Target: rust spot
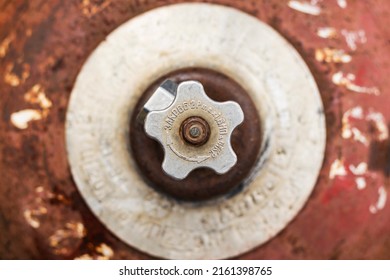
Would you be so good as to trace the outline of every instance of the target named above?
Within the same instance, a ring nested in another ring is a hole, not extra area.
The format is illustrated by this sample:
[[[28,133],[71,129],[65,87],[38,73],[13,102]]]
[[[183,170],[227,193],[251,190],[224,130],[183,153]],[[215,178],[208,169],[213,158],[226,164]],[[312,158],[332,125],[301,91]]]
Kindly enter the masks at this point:
[[[27,80],[30,75],[30,65],[25,63],[18,63],[16,64],[8,63],[5,69],[4,82],[14,87],[16,87],[23,83]]]
[[[72,247],[75,240],[83,238],[86,234],[86,230],[83,224],[79,222],[75,223],[74,221],[66,223],[64,228],[58,229],[54,232],[54,234],[49,237],[49,244],[52,248],[55,254],[60,255],[67,255],[72,251],[67,247]]]
[[[10,45],[15,38],[16,37],[14,32],[11,32],[0,44],[0,58],[1,58],[5,57],[8,51]]]
[[[368,165],[370,170],[373,170],[383,172],[386,177],[390,177],[390,139],[388,138],[385,140],[380,140],[372,141],[370,144]],[[390,124],[388,124],[388,128],[390,131]]]
[[[89,18],[96,14],[101,12],[102,11],[110,5],[112,1],[108,0],[104,1],[82,0],[81,9],[82,9],[82,13]]]
[[[39,84],[35,84],[29,91],[25,93],[24,97],[25,101],[30,103],[31,104],[36,104],[40,106],[42,110],[42,114],[45,118],[48,114],[48,109],[52,107],[52,103],[46,96],[43,87]]]

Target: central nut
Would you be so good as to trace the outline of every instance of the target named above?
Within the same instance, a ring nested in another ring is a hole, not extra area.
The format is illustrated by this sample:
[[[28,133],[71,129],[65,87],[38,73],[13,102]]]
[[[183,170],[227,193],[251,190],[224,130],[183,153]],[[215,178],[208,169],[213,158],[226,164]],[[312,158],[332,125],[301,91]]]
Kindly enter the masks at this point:
[[[182,137],[186,142],[192,145],[196,146],[200,146],[204,144],[209,140],[210,136],[210,128],[208,123],[202,118],[197,116],[187,118],[181,125],[181,129],[180,127]]]

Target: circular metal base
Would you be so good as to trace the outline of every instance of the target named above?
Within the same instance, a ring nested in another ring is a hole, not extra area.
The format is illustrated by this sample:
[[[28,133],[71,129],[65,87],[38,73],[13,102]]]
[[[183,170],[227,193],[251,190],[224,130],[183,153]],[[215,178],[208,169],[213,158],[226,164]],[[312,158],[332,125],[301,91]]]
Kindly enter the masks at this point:
[[[92,54],[81,70],[72,93],[67,116],[66,129],[67,147],[72,173],[81,193],[96,216],[115,234],[127,243],[150,254],[166,258],[228,258],[252,249],[273,237],[291,221],[305,203],[316,181],[323,157],[325,144],[325,125],[322,105],[318,90],[308,69],[295,50],[272,29],[254,18],[231,8],[205,4],[182,4],[155,9],[131,20],[114,31]],[[146,88],[159,77],[175,70],[193,66],[211,69],[231,77],[244,87],[255,103],[260,113],[263,140],[260,160],[243,184],[247,187],[236,196],[209,204],[179,203],[160,194],[147,186],[139,174],[135,161],[128,154],[128,123],[137,101]]]

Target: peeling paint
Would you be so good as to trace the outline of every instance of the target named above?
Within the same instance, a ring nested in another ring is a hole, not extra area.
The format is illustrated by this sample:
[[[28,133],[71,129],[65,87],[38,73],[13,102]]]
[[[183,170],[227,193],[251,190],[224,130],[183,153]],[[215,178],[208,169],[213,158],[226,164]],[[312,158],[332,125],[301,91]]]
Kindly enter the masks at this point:
[[[364,30],[350,31],[343,29],[342,28],[341,33],[344,37],[349,48],[354,51],[357,50],[357,43],[364,44],[368,41],[367,40],[366,34]]]
[[[367,172],[368,168],[368,164],[366,162],[362,162],[355,166],[351,164],[349,167],[349,168],[354,175],[363,175]]]
[[[104,243],[102,243],[96,247],[96,251],[101,254],[103,258],[109,259],[113,257],[114,253],[111,247]]]
[[[362,190],[366,188],[366,181],[364,177],[357,177],[355,180],[357,189],[360,190]]]
[[[343,176],[347,175],[347,172],[344,165],[344,160],[342,159],[336,159],[332,164],[330,168],[329,178],[332,179],[333,179],[337,176]]]
[[[81,8],[84,15],[88,17],[91,17],[96,14],[102,11],[106,8],[111,4],[111,1],[104,1],[102,4],[98,5],[93,3],[92,4],[90,0],[82,0]]]
[[[380,112],[376,112],[371,110],[367,113],[363,113],[363,107],[357,106],[345,112],[342,119],[342,139],[348,139],[352,138],[357,141],[362,143],[367,146],[369,145],[369,137],[370,139],[374,138],[379,141],[386,141],[389,137],[389,133],[385,117]],[[351,118],[362,121],[373,122],[376,132],[375,136],[373,138],[370,133],[369,135],[365,135],[357,128],[352,126],[350,119]]]
[[[346,87],[349,90],[358,93],[374,95],[378,96],[380,93],[379,89],[376,87],[365,87],[357,85],[354,82],[356,78],[354,74],[344,74],[344,73],[340,71],[332,75],[332,82],[337,85]]]
[[[353,137],[354,140],[359,142],[365,145],[366,146],[368,146],[369,142],[368,140],[363,134],[360,130],[354,127],[351,130]]]
[[[4,81],[5,83],[14,87],[16,87],[23,83],[27,80],[30,75],[30,65],[25,63],[22,64],[22,72],[20,78],[17,74],[13,73],[14,68],[14,64],[11,63],[6,66],[5,70]]]
[[[104,243],[102,243],[95,247],[95,252],[91,253],[87,253],[82,255],[75,258],[75,260],[107,260],[111,259],[114,255],[114,252],[112,248],[106,244]]]
[[[83,238],[86,234],[86,230],[83,224],[79,222],[69,222],[65,224],[65,228],[56,230],[54,234],[49,237],[49,242],[50,246],[54,249],[55,254],[61,255],[65,255],[69,253],[69,249],[67,245],[71,240],[75,239],[79,239]]]
[[[317,35],[321,38],[327,39],[332,38],[338,37],[337,36],[337,30],[335,28],[331,27],[321,27],[317,29]]]
[[[26,209],[23,213],[24,217],[29,225],[34,228],[39,228],[40,224],[39,220],[38,219],[39,216],[47,214],[47,208],[42,206],[40,206],[36,209]]]
[[[43,117],[42,113],[40,110],[30,109],[26,109],[24,110],[18,111],[11,114],[11,123],[16,127],[20,129],[26,129],[28,126],[29,122],[34,121],[41,120]]]
[[[342,120],[342,138],[344,139],[348,139],[352,138],[356,141],[360,142],[367,146],[368,145],[368,141],[366,137],[364,136],[360,130],[354,127],[352,127],[349,119],[352,117],[356,119],[363,119],[363,112],[362,108],[360,106],[353,108],[344,113]]]
[[[89,254],[84,254],[75,258],[73,259],[76,260],[94,260],[94,257]]]
[[[384,116],[381,113],[377,112],[371,112],[367,115],[366,119],[369,121],[373,121],[378,132],[378,136],[377,137],[379,141],[383,141],[388,139],[389,137],[389,133]]]
[[[320,62],[333,63],[349,63],[352,59],[352,57],[343,50],[342,49],[324,48],[317,48],[315,51],[315,56],[316,60]]]
[[[305,1],[297,1],[291,0],[288,2],[288,6],[291,8],[295,10],[303,13],[317,16],[321,14],[321,8],[317,5],[318,3],[318,1],[313,0],[309,2]]]
[[[340,8],[344,9],[347,8],[347,0],[337,0],[337,4],[338,4]]]
[[[384,208],[386,204],[387,198],[387,193],[386,189],[382,186],[378,189],[378,199],[376,203],[370,205],[369,210],[372,214],[376,214],[376,213]]]
[[[52,102],[47,98],[43,88],[40,84],[35,84],[29,91],[25,93],[24,97],[25,101],[30,103],[33,104],[37,104],[43,109],[44,113],[43,115],[47,115],[47,110],[52,107]]]
[[[1,58],[5,57],[8,51],[10,45],[15,38],[16,37],[14,32],[11,32],[0,44],[0,58]]]
[[[25,93],[24,97],[25,101],[31,104],[36,104],[40,106],[41,110],[31,109],[25,109],[11,114],[11,123],[16,127],[20,129],[27,129],[29,122],[34,121],[40,120],[47,117],[49,113],[49,109],[52,107],[52,103],[46,96],[43,87],[39,84],[35,84],[29,91]]]

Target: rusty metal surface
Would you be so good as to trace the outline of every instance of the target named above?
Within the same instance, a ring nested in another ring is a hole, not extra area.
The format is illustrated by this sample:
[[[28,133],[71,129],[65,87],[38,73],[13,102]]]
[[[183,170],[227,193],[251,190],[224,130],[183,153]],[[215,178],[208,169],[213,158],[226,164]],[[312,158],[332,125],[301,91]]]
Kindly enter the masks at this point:
[[[144,259],[149,257],[125,245],[108,232],[90,212],[77,191],[71,177],[65,153],[64,120],[69,95],[80,67],[94,48],[117,26],[138,14],[155,7],[180,1],[4,1],[0,2],[0,195],[0,259],[34,259],[83,258]],[[240,257],[244,259],[390,259],[390,208],[386,200],[389,189],[389,163],[390,81],[386,78],[390,68],[389,23],[390,1],[346,1],[346,8],[343,1],[311,1],[311,5],[297,6],[295,1],[248,1],[218,0],[209,2],[233,6],[259,18],[273,27],[295,46],[309,66],[318,84],[325,107],[327,123],[327,151],[321,174],[313,193],[305,208],[289,226],[268,243]],[[26,119],[36,119],[26,123]]]

